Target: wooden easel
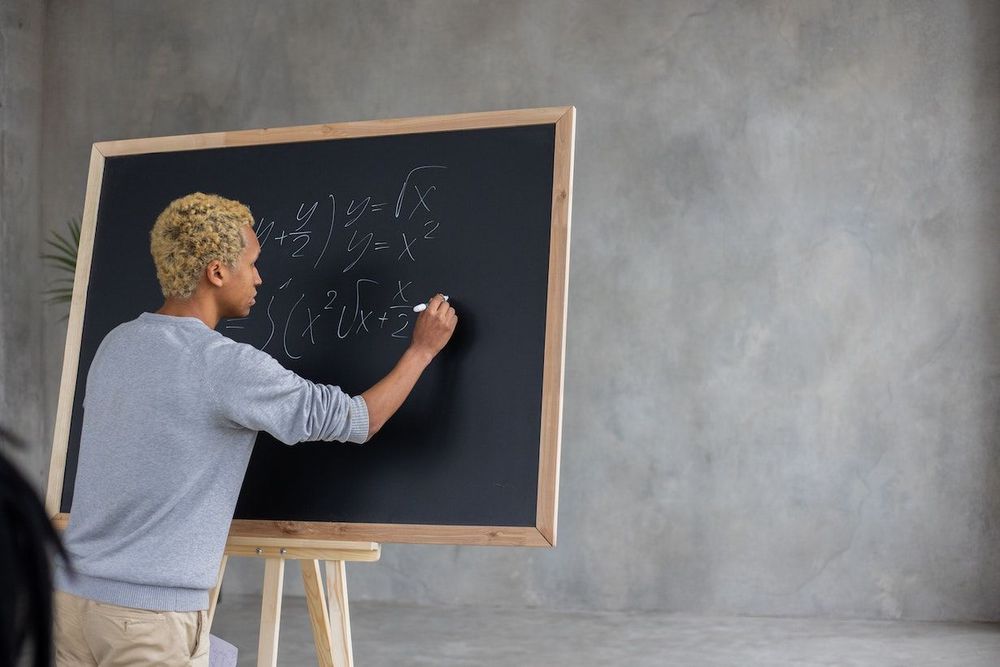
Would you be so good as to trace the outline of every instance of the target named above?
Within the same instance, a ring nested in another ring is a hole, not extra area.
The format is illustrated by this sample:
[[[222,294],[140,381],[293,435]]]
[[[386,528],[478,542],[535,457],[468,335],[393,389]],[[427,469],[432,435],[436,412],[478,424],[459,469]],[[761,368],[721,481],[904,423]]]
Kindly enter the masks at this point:
[[[275,538],[231,537],[227,542],[216,585],[211,592],[207,623],[211,627],[226,566],[230,556],[256,557],[265,559],[265,568],[258,651],[258,667],[276,667],[285,560],[300,560],[307,602],[319,665],[323,667],[353,667],[353,661],[345,566],[346,561],[377,561],[380,557],[380,544],[372,542],[346,542]],[[326,596],[323,585],[321,562],[325,562]]]

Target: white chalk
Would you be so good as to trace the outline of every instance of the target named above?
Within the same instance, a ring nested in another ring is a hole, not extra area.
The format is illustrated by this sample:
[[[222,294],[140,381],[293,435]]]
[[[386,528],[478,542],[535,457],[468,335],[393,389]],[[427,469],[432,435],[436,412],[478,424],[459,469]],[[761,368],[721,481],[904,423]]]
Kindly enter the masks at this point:
[[[416,313],[419,313],[423,311],[427,308],[427,303],[421,303],[413,307],[413,311]],[[449,297],[446,295],[443,296],[444,300],[448,302]]]

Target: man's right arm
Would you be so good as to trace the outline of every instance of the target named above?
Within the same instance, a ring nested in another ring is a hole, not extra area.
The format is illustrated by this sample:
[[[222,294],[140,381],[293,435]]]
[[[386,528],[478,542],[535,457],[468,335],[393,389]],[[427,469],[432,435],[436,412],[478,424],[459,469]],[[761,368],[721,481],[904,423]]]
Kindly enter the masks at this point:
[[[400,407],[412,390],[424,370],[451,338],[458,320],[455,310],[439,293],[431,299],[426,310],[421,313],[414,328],[413,338],[410,345],[394,368],[382,380],[361,394],[368,408],[369,424],[368,440],[376,433]]]
[[[412,390],[424,369],[449,340],[457,323],[455,312],[439,294],[418,317],[410,345],[394,368],[381,380],[361,395],[352,398],[337,387],[313,383],[282,367],[273,357],[248,345],[229,342],[226,348],[231,354],[219,359],[215,374],[208,368],[209,396],[216,404],[223,418],[240,427],[267,432],[285,444],[316,440],[335,440],[361,443],[370,439],[398,409]]]

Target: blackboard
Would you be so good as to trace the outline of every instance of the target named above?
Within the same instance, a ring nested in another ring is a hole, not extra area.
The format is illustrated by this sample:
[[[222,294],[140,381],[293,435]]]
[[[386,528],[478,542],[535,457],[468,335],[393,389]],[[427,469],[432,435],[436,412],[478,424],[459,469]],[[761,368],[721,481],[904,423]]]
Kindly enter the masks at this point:
[[[71,510],[87,370],[99,343],[112,328],[162,304],[149,251],[149,231],[156,216],[171,200],[194,191],[215,193],[249,205],[262,250],[258,265],[263,281],[250,317],[220,321],[218,332],[268,352],[287,368],[315,382],[335,384],[351,394],[361,393],[390,370],[407,346],[416,316],[412,307],[439,291],[448,294],[461,319],[453,340],[432,363],[400,411],[367,444],[305,443],[289,447],[260,432],[236,509],[234,527],[253,533],[419,542],[554,545],[572,154],[573,108],[562,108],[306,127],[95,144],[87,204],[66,364],[60,408],[65,427],[61,486],[55,492],[61,514]]]

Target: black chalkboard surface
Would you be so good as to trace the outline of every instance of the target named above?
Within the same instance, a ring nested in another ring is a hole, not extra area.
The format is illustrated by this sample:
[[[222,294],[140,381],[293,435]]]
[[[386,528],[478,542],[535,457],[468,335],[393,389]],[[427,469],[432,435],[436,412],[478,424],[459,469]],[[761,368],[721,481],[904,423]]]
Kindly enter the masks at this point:
[[[259,432],[235,514],[235,527],[280,526],[283,532],[394,541],[552,545],[554,541],[569,209],[573,109],[520,111],[530,122],[490,125],[490,113],[435,118],[430,131],[409,131],[417,120],[386,122],[381,135],[365,124],[281,129],[257,144],[244,133],[227,133],[227,145],[201,148],[204,142],[185,142],[191,147],[144,152],[134,141],[103,144],[100,188],[92,228],[89,270],[77,315],[80,331],[58,511],[71,511],[86,375],[97,346],[112,328],[162,304],[149,249],[149,231],[157,214],[173,199],[195,191],[215,193],[249,205],[262,251],[258,266],[263,281],[250,317],[220,321],[218,332],[268,352],[285,367],[313,381],[337,385],[352,395],[363,392],[392,368],[408,344],[416,316],[412,308],[437,292],[448,294],[461,319],[453,339],[430,366],[400,411],[365,445],[318,442],[287,446]],[[449,129],[448,118],[463,119],[456,129]]]

